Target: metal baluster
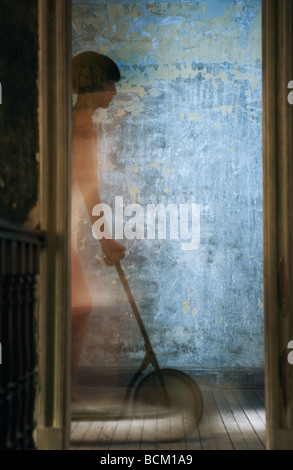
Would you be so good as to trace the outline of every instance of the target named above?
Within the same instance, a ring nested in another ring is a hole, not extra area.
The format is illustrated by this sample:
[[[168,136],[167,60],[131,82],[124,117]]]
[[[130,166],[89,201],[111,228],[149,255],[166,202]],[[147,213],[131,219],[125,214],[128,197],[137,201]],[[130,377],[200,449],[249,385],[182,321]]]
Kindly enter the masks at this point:
[[[20,305],[20,332],[21,332],[19,340],[20,341],[19,348],[21,359],[21,371],[19,380],[20,398],[20,410],[18,420],[18,427],[17,446],[19,450],[25,448],[25,427],[26,409],[28,397],[26,380],[27,370],[27,350],[26,343],[27,333],[25,301],[26,289],[25,279],[26,263],[25,255],[26,251],[26,243],[22,241],[19,245],[19,264],[20,286],[20,299],[19,297]]]
[[[30,231],[5,224],[0,221],[0,341],[2,348],[2,363],[0,367],[0,449],[36,449],[33,438],[34,422],[34,414],[36,391],[36,339],[35,316],[36,290],[37,275],[39,271],[39,252],[43,233],[36,231]]]
[[[0,253],[0,308],[2,313],[0,316],[0,339],[2,350],[2,363],[0,366],[0,449],[6,449],[8,417],[6,398],[8,378],[7,369],[7,355],[8,333],[7,317],[5,305],[6,303],[5,299],[6,285],[5,279],[6,273],[6,240],[1,238]]]
[[[27,331],[26,344],[28,353],[27,372],[27,391],[28,393],[25,434],[26,438],[26,448],[34,448],[33,434],[34,426],[34,408],[36,393],[36,357],[35,336],[36,332],[35,323],[35,304],[36,296],[35,292],[36,286],[35,265],[36,263],[35,258],[37,254],[38,248],[36,245],[28,244],[27,250],[28,252],[28,259],[27,272],[29,273],[26,280],[27,281],[26,302],[26,313]]]

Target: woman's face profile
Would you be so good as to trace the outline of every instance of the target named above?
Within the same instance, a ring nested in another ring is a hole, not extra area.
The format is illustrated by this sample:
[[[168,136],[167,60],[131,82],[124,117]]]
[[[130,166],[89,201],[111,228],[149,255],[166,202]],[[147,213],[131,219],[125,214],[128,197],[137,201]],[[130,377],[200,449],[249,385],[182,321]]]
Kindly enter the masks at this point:
[[[102,90],[96,91],[92,93],[91,92],[91,97],[93,105],[95,109],[99,108],[106,109],[108,108],[113,98],[117,93],[115,83],[114,81],[108,81],[104,86]]]

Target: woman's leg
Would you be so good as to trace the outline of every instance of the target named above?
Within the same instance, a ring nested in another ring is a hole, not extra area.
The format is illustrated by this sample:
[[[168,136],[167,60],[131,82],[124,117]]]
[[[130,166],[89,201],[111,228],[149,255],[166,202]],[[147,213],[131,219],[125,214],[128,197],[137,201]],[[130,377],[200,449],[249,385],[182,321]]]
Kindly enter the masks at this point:
[[[88,320],[90,314],[91,308],[87,309],[89,310],[85,310],[81,313],[74,313],[73,311],[71,329],[72,333],[71,356],[71,389],[72,399],[77,398],[75,390],[75,383],[78,366],[81,352],[84,342]]]
[[[72,250],[71,260],[72,266],[71,298],[72,318],[72,334],[71,357],[71,388],[72,398],[76,398],[76,394],[74,390],[74,387],[79,360],[85,337],[87,324],[92,306],[92,300],[88,285],[85,278],[81,265],[76,252]]]

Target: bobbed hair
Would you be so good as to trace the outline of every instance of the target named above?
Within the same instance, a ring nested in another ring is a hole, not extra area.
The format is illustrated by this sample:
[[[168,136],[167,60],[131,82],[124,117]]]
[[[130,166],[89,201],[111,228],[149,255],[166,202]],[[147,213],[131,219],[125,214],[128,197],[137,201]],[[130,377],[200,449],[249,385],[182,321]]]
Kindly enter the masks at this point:
[[[103,90],[105,84],[111,81],[118,82],[120,79],[120,72],[118,66],[113,61],[113,60],[106,56],[93,51],[81,52],[72,59],[72,88],[74,93],[79,94],[88,93]]]

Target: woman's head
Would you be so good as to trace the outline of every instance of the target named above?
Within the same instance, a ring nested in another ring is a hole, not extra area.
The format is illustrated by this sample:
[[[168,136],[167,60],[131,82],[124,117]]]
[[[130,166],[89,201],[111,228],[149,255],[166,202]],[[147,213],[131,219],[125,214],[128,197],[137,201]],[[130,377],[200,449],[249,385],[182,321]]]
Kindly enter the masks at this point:
[[[118,82],[120,79],[120,72],[118,67],[111,59],[104,55],[91,51],[83,52],[75,56],[72,61],[72,83],[73,91],[77,94],[93,93],[95,92],[104,91],[110,83]]]

